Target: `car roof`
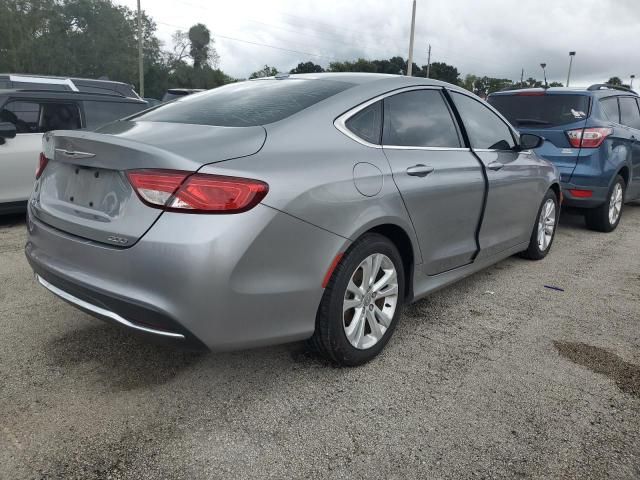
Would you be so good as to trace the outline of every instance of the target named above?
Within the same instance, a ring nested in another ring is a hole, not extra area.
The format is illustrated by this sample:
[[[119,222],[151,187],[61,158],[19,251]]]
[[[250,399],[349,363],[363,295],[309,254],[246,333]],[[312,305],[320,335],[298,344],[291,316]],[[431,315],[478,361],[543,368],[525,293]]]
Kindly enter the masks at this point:
[[[508,90],[493,92],[488,96],[506,96],[519,95],[536,92],[551,95],[556,94],[593,96],[600,98],[614,96],[623,96],[628,95],[639,96],[634,90],[613,88],[603,85],[597,84],[590,87],[562,87],[536,88],[529,88]]]
[[[274,77],[266,77],[249,80],[254,81],[281,79],[296,79],[337,81],[351,83],[355,85],[362,85],[378,81],[391,80],[395,83],[399,82],[404,83],[408,86],[415,85],[428,85],[456,87],[448,83],[422,77],[410,77],[402,75],[392,74],[370,73],[348,72],[325,72],[323,73],[285,74],[279,74]]]
[[[38,98],[69,100],[85,100],[111,102],[142,103],[146,103],[145,101],[137,98],[123,96],[115,93],[111,94],[106,93],[78,92],[62,90],[26,89],[15,88],[13,89],[0,89],[0,97]]]

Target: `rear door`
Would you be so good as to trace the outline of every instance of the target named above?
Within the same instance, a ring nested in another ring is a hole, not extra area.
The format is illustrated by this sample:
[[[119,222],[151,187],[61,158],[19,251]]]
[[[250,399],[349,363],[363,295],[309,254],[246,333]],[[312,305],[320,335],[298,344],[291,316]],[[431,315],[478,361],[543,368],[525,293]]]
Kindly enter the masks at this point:
[[[514,148],[516,144],[511,128],[487,106],[471,96],[457,92],[451,92],[454,103],[460,115],[473,150],[485,167],[488,181],[488,190],[485,210],[479,234],[480,251],[478,258],[488,257],[529,240],[545,188],[539,171],[540,163],[531,152],[518,151]]]
[[[451,112],[439,88],[424,88],[406,91],[384,98],[383,150],[391,166],[394,180],[402,196],[414,226],[422,253],[424,274],[433,275],[470,263],[477,252],[476,233],[482,210],[485,187],[481,164],[463,144]]]
[[[631,152],[631,157],[630,162],[632,171],[630,174],[630,183],[626,195],[627,200],[634,199],[640,197],[640,113],[637,98],[633,97],[619,97],[619,101],[621,122],[625,127],[628,132],[628,139]]]
[[[494,95],[489,97],[489,103],[501,113],[513,125],[522,133],[530,133],[544,137],[546,141],[540,148],[536,149],[536,153],[555,164],[559,168],[563,181],[569,181],[578,160],[580,149],[572,147],[567,136],[566,131],[585,128],[590,111],[590,96],[583,94],[577,93],[551,93],[543,91],[528,91],[519,93]]]
[[[42,133],[57,128],[77,129],[81,127],[80,110],[76,102],[13,98],[8,100],[0,111],[0,121],[12,122],[16,127],[17,134],[15,138],[7,140],[0,148],[0,202],[22,202],[27,200],[32,190],[34,182],[34,173],[38,162],[38,158],[42,143]]]

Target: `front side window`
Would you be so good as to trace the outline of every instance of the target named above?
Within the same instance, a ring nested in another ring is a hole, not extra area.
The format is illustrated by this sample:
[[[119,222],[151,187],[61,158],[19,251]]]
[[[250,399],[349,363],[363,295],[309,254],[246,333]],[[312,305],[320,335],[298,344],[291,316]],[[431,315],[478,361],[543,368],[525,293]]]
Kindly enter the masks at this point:
[[[397,94],[384,99],[384,119],[383,144],[389,146],[460,148],[461,144],[452,116],[439,90],[414,90]]]
[[[468,96],[453,91],[451,94],[457,109],[465,126],[472,147],[478,149],[503,150],[509,150],[514,148],[515,144],[511,130],[504,121],[486,106],[480,102]]]
[[[353,83],[329,80],[272,79],[241,82],[220,87],[198,94],[187,96],[135,117],[134,121],[168,122],[233,127],[245,127],[269,124],[286,118],[353,86]]]
[[[620,117],[617,97],[610,97],[600,100],[600,105],[607,119],[616,123],[620,123]]]
[[[15,124],[17,134],[32,133],[43,133],[53,130],[62,130],[77,129],[81,128],[80,112],[77,104],[70,102],[61,103],[53,102],[44,102],[25,100],[14,100],[7,103],[0,112],[0,122],[9,122]]]
[[[345,126],[353,133],[360,138],[369,143],[379,145],[381,141],[382,123],[382,101],[379,101],[358,112],[346,121]]]
[[[635,98],[629,97],[620,97],[619,100],[621,119],[622,124],[636,129],[640,129],[640,112],[638,109],[638,105]]]

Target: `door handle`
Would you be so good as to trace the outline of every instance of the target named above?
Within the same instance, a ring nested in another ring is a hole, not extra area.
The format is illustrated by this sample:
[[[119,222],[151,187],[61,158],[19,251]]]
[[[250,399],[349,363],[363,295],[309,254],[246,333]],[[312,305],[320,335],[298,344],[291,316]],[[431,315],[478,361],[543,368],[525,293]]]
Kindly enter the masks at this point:
[[[435,167],[427,166],[422,164],[418,164],[406,169],[407,174],[411,176],[424,177],[433,172]]]
[[[504,163],[503,165],[502,163],[497,161],[493,161],[487,165],[487,168],[493,171],[498,171],[504,167]]]

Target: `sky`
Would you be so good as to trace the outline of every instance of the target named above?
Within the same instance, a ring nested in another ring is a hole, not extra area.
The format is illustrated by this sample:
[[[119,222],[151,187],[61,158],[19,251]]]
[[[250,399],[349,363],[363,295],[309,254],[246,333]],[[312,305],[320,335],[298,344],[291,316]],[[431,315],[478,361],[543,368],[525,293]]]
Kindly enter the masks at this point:
[[[431,60],[453,64],[462,75],[471,74],[519,80],[522,68],[526,77],[543,78],[540,63],[546,63],[548,80],[566,82],[570,51],[576,51],[571,78],[571,86],[585,86],[618,76],[627,84],[631,74],[640,75],[640,0],[538,0],[534,2],[519,0],[417,0],[414,60],[418,65],[426,65],[428,44],[432,46]],[[352,60],[357,58],[380,59],[408,55],[412,0],[142,0],[142,8],[157,22],[157,35],[168,50],[171,46],[171,34],[179,29],[186,30],[195,23],[204,23],[212,33],[220,60],[219,67],[232,77],[243,78],[267,64],[286,72],[299,63],[310,60],[326,67],[332,61]],[[136,9],[136,0],[115,0],[116,3]],[[640,78],[635,78],[634,89],[640,87]]]

